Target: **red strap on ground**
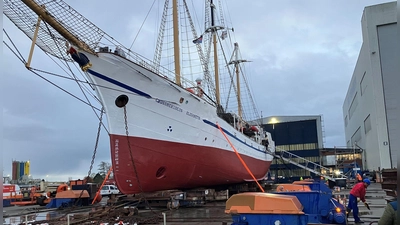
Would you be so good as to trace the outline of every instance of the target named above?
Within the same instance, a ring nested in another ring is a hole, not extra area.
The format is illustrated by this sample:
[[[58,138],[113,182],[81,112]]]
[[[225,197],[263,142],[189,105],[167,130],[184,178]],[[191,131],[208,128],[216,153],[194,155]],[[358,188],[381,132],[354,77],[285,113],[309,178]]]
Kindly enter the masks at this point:
[[[103,181],[92,202],[92,206],[93,205],[97,198],[100,193],[101,190],[108,178],[112,170],[112,166],[111,166],[107,174],[106,175],[106,176]]]
[[[262,192],[266,192],[264,190],[248,167],[236,149],[226,135],[221,128],[218,123],[216,124],[219,129],[226,139],[234,151],[244,167],[251,176],[261,190]]]

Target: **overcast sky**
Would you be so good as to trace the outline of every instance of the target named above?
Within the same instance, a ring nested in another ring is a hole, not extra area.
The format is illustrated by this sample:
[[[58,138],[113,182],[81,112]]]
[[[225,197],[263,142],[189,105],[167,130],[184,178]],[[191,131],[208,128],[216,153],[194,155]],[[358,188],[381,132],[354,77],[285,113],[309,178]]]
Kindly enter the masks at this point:
[[[310,0],[273,1],[259,0],[247,1],[229,0],[229,17],[235,30],[235,38],[240,45],[242,57],[253,62],[246,67],[258,108],[264,116],[305,115],[322,115],[324,124],[325,147],[345,146],[342,106],[362,43],[361,20],[364,7],[387,2],[383,0],[336,0],[332,1]],[[98,120],[91,108],[25,69],[24,65],[3,45],[2,91],[3,95],[3,175],[11,175],[11,160],[31,161],[31,173],[34,178],[47,178],[51,180],[65,180],[69,177],[76,179],[84,177],[88,172],[97,134]],[[131,45],[153,1],[141,1],[139,6],[136,1],[113,1],[113,5],[97,4],[95,0],[71,1],[65,1],[99,27],[128,47]],[[3,26],[26,59],[29,51],[31,41],[13,25],[4,15]],[[97,172],[97,165],[102,161],[110,162],[109,140],[106,132],[102,129],[93,172]],[[147,56],[153,54],[146,47],[146,34],[154,37],[153,30],[156,26],[151,23],[144,26],[140,35],[136,40],[133,50]],[[36,47],[31,67],[53,71],[54,66],[49,59]],[[80,90],[74,82],[49,76],[47,78],[76,95],[82,97]],[[10,43],[5,37],[3,32],[3,39]]]

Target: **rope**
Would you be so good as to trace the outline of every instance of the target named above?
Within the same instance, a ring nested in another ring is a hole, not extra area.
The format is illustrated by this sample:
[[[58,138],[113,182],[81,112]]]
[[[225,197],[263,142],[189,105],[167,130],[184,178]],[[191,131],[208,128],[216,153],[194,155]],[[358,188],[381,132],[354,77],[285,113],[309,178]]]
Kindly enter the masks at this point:
[[[223,131],[219,124],[217,122],[216,124],[218,128],[224,136],[225,138],[228,142],[236,154],[240,161],[247,171],[251,176],[261,190],[262,192],[266,192],[264,190],[248,167],[236,149],[226,135]]]
[[[14,50],[12,50],[10,46],[4,41],[3,42],[7,48],[9,48],[10,51],[24,64],[26,63],[24,59],[19,57]]]
[[[6,35],[9,40],[16,50],[18,52],[19,56],[16,55],[25,65],[26,61],[18,49],[15,45],[11,38],[9,36],[5,29],[3,29],[3,31]],[[4,42],[11,51],[12,51],[10,47],[3,41],[3,44]],[[16,54],[15,52],[14,54]]]
[[[32,70],[28,70],[30,71],[44,80],[58,88],[71,96],[85,104],[99,111],[102,111],[96,107],[95,107],[89,103],[86,102],[70,92],[63,88],[53,82],[52,82],[39,74],[36,72]]]
[[[137,38],[144,24],[147,19],[147,18],[149,15],[156,1],[154,0],[151,7],[148,12],[145,18],[145,19],[141,25],[141,27],[140,27],[138,32],[135,37],[129,49],[130,51]]]
[[[85,91],[85,89],[87,93],[101,104],[100,100],[93,95],[87,88],[86,86],[82,86],[81,83],[78,82],[78,78],[77,77],[70,67],[67,59],[63,56],[62,55],[62,59],[59,60],[63,63],[65,63],[65,67],[68,68],[71,74],[74,79],[72,79],[76,82],[85,98],[87,103],[91,106],[92,106],[92,104],[89,99]],[[95,107],[91,107],[94,113],[98,119],[102,122],[102,115],[99,117],[94,108]],[[61,53],[62,51],[62,50],[55,39],[52,40],[54,40],[54,44]],[[47,24],[45,20],[44,23],[49,33],[55,36],[50,29]],[[61,68],[68,74],[57,62],[56,64]],[[107,132],[109,132],[108,131],[104,125],[103,125]],[[49,57],[51,59],[55,62],[53,58]],[[72,64],[75,66],[76,68],[76,64]],[[46,54],[48,55],[47,51]],[[88,177],[90,175],[89,173]]]

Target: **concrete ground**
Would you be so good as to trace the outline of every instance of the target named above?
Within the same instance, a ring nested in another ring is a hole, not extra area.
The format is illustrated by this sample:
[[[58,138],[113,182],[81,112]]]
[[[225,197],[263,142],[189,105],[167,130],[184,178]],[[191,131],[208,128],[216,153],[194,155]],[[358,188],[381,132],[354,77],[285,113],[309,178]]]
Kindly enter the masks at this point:
[[[26,221],[35,221],[48,220],[52,219],[57,218],[63,215],[63,211],[58,211],[55,209],[48,209],[47,210],[45,206],[32,205],[28,206],[12,206],[3,208],[3,220],[1,224],[8,225],[20,224]],[[76,210],[76,212],[87,212],[90,210],[83,207],[80,209]],[[108,198],[103,198],[100,204],[105,205]]]
[[[359,212],[361,220],[365,222],[365,224],[370,224],[371,222],[377,222],[382,215],[386,206],[386,199],[385,201],[386,193],[382,189],[380,183],[373,183],[367,188],[366,197],[366,202],[370,205],[371,210],[367,209],[362,202],[358,202]],[[334,195],[338,195],[347,199],[349,195],[350,189],[345,189],[338,192],[334,193]],[[352,212],[350,213],[349,220],[349,224],[354,224],[354,220]],[[374,223],[372,224],[378,224]]]
[[[378,220],[382,216],[386,203],[385,199],[386,194],[381,188],[381,183],[372,183],[367,189],[366,200],[369,205],[371,210],[367,209],[362,202],[358,202],[360,219],[365,222],[364,224],[368,225],[372,222],[376,225]],[[211,209],[203,208],[199,208],[195,210],[185,209],[187,210],[181,210],[172,211],[166,215],[168,220],[168,218],[191,218],[195,217],[204,218],[213,218],[218,217],[222,218],[225,222],[217,221],[208,221],[206,224],[209,225],[217,225],[226,224],[228,225],[232,223],[230,216],[224,213],[224,203],[218,207],[214,207]],[[333,193],[343,199],[347,206],[347,200],[349,195],[350,189],[343,189],[338,192]],[[181,224],[196,225],[205,224],[204,222],[185,222],[185,223],[176,221],[178,222],[167,222],[168,225],[183,225]],[[348,225],[354,225],[354,218],[351,212],[348,219]],[[163,223],[158,223],[160,225]]]

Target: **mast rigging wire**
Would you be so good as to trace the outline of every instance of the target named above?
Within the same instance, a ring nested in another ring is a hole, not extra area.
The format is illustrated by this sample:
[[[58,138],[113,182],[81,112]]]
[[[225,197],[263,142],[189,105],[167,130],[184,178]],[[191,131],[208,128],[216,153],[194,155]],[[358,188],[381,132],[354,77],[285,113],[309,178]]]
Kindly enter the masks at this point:
[[[85,91],[86,90],[90,95],[102,105],[99,99],[98,99],[89,91],[86,88],[84,91],[84,89],[80,83],[76,81],[77,77],[69,65],[68,62],[64,56],[65,55],[62,55],[62,59],[58,59],[62,62],[65,62],[65,66],[67,67],[71,74],[75,79],[74,80],[79,87],[82,93],[85,97],[86,101],[92,106],[93,105],[92,104],[89,99],[85,92]],[[102,116],[102,115],[99,116],[93,107],[92,108],[93,112],[100,121],[101,124],[103,124],[104,129],[108,132],[107,128],[104,125],[101,120]],[[49,27],[48,26],[47,22],[44,21],[44,23],[50,35],[53,36],[53,34]],[[53,39],[55,45],[60,52],[62,51],[60,48],[59,44]],[[76,68],[76,64],[72,64],[75,66]],[[100,112],[103,113],[103,110]],[[103,108],[105,107],[103,106],[102,106]],[[51,58],[50,55],[49,57]],[[46,53],[47,55],[47,52]]]
[[[11,39],[5,29],[3,27],[3,32],[5,33],[7,37],[11,42],[11,43],[14,47],[14,49],[18,52],[19,56],[19,57],[16,55],[23,63],[26,63],[26,61],[22,55],[19,51],[17,47],[15,45],[11,40]],[[7,47],[11,50],[11,49],[8,45]],[[2,42],[7,45],[4,41]]]
[[[142,29],[142,28],[150,13],[156,1],[157,0],[154,0],[144,20],[139,29],[139,30],[136,35],[133,41],[132,42],[131,46],[130,46],[129,50],[131,50],[131,49],[139,34]]]
[[[53,82],[38,73],[37,71],[54,75],[56,75],[56,74],[32,68],[28,68],[28,70],[41,78],[56,87],[63,91],[69,95],[89,106],[94,110],[101,111],[101,110],[90,103],[90,101],[87,102],[70,92]],[[7,36],[9,40],[12,44],[14,46],[15,50],[10,47],[12,46],[8,45],[4,40],[3,42],[8,49],[24,64],[26,63],[25,59],[23,57],[16,46],[13,42],[8,35]],[[79,83],[86,83],[90,84],[88,83],[90,82],[77,80],[75,76],[75,78],[58,75],[56,76],[76,81],[80,87]],[[57,62],[55,62],[58,66],[66,72]],[[103,123],[103,125],[105,129],[109,134],[109,132]],[[18,52],[20,56],[18,56],[16,52]],[[96,112],[95,115],[99,118]],[[51,58],[48,54],[45,55],[49,56]],[[4,30],[3,28],[4,32],[7,32]]]

